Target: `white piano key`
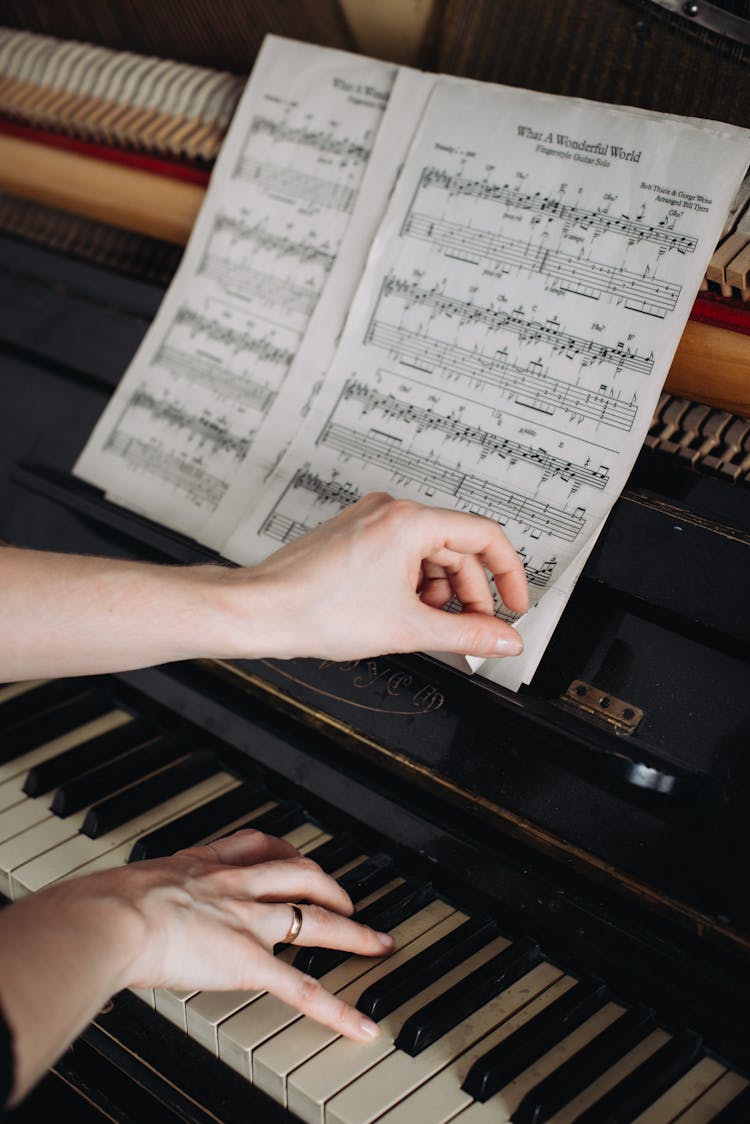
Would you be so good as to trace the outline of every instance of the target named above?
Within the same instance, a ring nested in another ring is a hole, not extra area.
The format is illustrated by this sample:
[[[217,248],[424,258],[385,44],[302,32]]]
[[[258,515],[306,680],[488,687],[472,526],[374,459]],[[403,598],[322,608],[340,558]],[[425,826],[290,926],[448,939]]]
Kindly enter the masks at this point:
[[[27,798],[0,812],[0,838],[4,841],[8,840],[48,818],[51,814],[48,801]]]
[[[258,1049],[252,1056],[252,1079],[256,1085],[268,1093],[280,1103],[286,1104],[286,1081],[290,1073],[338,1036],[336,1032],[325,1027],[308,1017],[301,1017],[289,1027],[275,1036]],[[447,903],[437,900],[416,913],[391,933],[397,942],[396,949],[387,959],[378,961],[371,970],[337,994],[341,998],[354,1005],[365,987],[414,956],[432,943],[431,930],[454,911]]]
[[[432,1124],[443,1124],[472,1103],[472,1098],[460,1088],[475,1061],[500,1042],[506,1039],[575,985],[576,980],[569,976],[558,976],[549,986],[519,1010],[513,1008],[513,1013],[497,1026],[485,1037],[481,1039],[432,1078],[420,1086],[381,1118],[383,1124],[412,1124],[416,1121],[428,1121]]]
[[[81,811],[63,820],[50,813],[46,819],[0,844],[0,892],[10,899],[12,894],[11,875],[15,869],[57,846],[76,835],[83,823],[87,809]]]
[[[400,1050],[395,1050],[331,1100],[326,1106],[326,1122],[333,1124],[369,1124],[395,1106],[416,1089],[455,1061],[458,1057],[562,977],[563,973],[552,965],[545,963],[535,967],[515,983],[480,1008],[417,1056],[412,1057]]]
[[[299,850],[310,844],[316,845],[321,839],[323,834],[320,827],[312,823],[303,823],[282,837],[294,847]]]
[[[228,1019],[252,1005],[254,1012],[257,1001],[269,994],[265,990],[216,992],[206,991],[197,993],[190,998],[185,1009],[187,1035],[215,1055],[219,1056],[218,1035],[220,1025]],[[296,952],[296,948],[290,947],[277,954],[280,960],[290,963]]]
[[[301,1017],[298,1010],[268,992],[254,993],[252,1009],[245,1007],[229,1017],[219,1025],[217,1036],[218,1056],[233,1069],[250,1079],[252,1074],[252,1052],[270,1038]],[[336,992],[372,968],[377,961],[370,957],[352,955],[323,976],[320,981],[329,991]],[[404,883],[403,879],[389,881],[356,904],[360,910]],[[394,931],[394,940],[399,941],[399,929]]]
[[[199,994],[199,989],[185,990],[161,989],[154,990],[154,1004],[156,1009],[172,1022],[186,1032],[187,1026],[186,1006],[188,1001]],[[316,845],[323,835],[320,827],[308,821],[293,829],[281,837],[298,849],[307,845],[312,846]]]
[[[32,767],[76,745],[105,733],[132,720],[130,715],[120,710],[113,710],[37,747],[32,748],[21,755],[0,765],[0,783],[25,774]]]
[[[133,844],[138,837],[236,785],[236,779],[228,773],[218,773],[166,800],[131,820],[95,839],[79,833],[54,849],[48,851],[13,871],[11,878],[11,888],[14,899],[61,879],[78,875],[94,860],[108,857],[112,860],[107,868],[125,864]]]
[[[0,687],[0,707],[4,703],[20,695],[44,685],[49,680],[31,680],[12,683],[7,683]]]
[[[641,1064],[669,1040],[670,1036],[658,1028],[649,1035],[614,1065],[591,1084],[588,1088],[552,1117],[547,1124],[574,1124],[578,1116]]]
[[[527,1093],[614,1022],[623,1012],[623,1008],[615,1003],[608,1003],[548,1051],[501,1090],[483,1103],[475,1102],[455,1117],[462,1124],[509,1124],[514,1113]]]
[[[289,1109],[311,1124],[323,1124],[328,1117],[327,1102],[358,1077],[395,1050],[394,1040],[405,1020],[427,1003],[437,998],[507,947],[509,942],[502,938],[497,938],[422,990],[380,1021],[380,1037],[369,1043],[359,1043],[340,1037],[292,1073],[287,1082],[287,1101]],[[436,927],[431,933],[437,941],[464,922],[453,915]]]
[[[710,1086],[694,1103],[676,1118],[675,1124],[707,1124],[748,1086],[748,1081],[738,1073],[727,1071],[719,1080]]]
[[[727,1073],[726,1067],[714,1059],[705,1056],[699,1061],[650,1106],[635,1118],[633,1124],[665,1124],[672,1121],[695,1102],[701,1095],[717,1083],[722,1076]]]
[[[17,804],[28,800],[29,798],[23,791],[23,787],[25,780],[26,773],[22,773],[4,782],[0,783],[0,811],[4,811],[9,808]]]

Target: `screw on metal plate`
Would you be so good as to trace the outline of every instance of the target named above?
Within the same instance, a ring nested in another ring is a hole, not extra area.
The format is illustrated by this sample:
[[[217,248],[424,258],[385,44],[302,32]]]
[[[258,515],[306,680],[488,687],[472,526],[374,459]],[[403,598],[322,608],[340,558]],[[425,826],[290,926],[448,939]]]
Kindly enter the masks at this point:
[[[644,716],[642,709],[599,689],[592,685],[580,680],[573,680],[561,698],[564,703],[605,724],[621,734],[632,734]]]
[[[699,4],[696,2],[686,2],[683,6],[683,11],[686,16],[695,17],[699,14]]]

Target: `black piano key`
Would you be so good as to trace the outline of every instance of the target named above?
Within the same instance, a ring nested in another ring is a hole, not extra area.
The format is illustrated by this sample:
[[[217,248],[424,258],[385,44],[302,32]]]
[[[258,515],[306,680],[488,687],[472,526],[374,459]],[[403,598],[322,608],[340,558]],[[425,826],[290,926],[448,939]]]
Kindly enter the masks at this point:
[[[113,708],[111,700],[102,692],[83,692],[68,701],[24,722],[15,725],[13,729],[3,732],[2,744],[0,748],[0,764],[6,763],[34,748],[42,745],[100,716]]]
[[[605,985],[598,981],[581,981],[507,1038],[474,1062],[461,1088],[479,1102],[485,1102],[607,1003],[608,997]]]
[[[712,1120],[712,1124],[746,1124],[750,1119],[750,1086],[747,1086],[744,1090],[720,1111]]]
[[[268,799],[268,792],[261,781],[248,781],[142,836],[134,843],[127,862],[133,862],[170,855],[181,849],[191,846],[238,819],[249,810]]]
[[[104,734],[97,736],[56,755],[30,769],[24,781],[23,792],[30,797],[38,797],[56,788],[67,780],[71,780],[122,755],[157,736],[158,732],[152,723],[145,719],[139,718],[131,721]]]
[[[307,857],[313,860],[327,873],[331,873],[352,861],[362,854],[362,847],[351,835],[345,833],[333,837],[307,853]]]
[[[63,818],[101,800],[185,755],[189,747],[180,744],[166,735],[162,735],[143,746],[60,786],[56,792],[51,805],[52,812]]]
[[[339,885],[344,889],[355,904],[376,891],[394,878],[394,863],[391,857],[382,853],[378,853],[358,865],[339,879]]]
[[[410,1056],[417,1056],[454,1027],[529,972],[542,959],[538,945],[528,938],[521,938],[440,996],[426,1005],[407,1019],[395,1040],[396,1047]]]
[[[356,1008],[377,1022],[471,956],[497,936],[497,928],[494,922],[475,919],[469,919],[429,948],[389,974],[370,985],[362,994]]]
[[[351,919],[382,931],[389,931],[436,899],[435,891],[428,882],[417,886],[407,883],[403,883],[359,911],[354,912]],[[352,953],[333,949],[312,947],[299,949],[293,962],[295,968],[315,978],[320,978],[346,960]]]
[[[0,705],[0,723],[4,732],[17,725],[39,716],[43,713],[81,696],[88,691],[87,685],[78,679],[60,679],[50,681],[16,696]]]
[[[699,1059],[702,1052],[702,1043],[700,1037],[691,1032],[682,1032],[669,1041],[578,1117],[575,1124],[600,1124],[605,1121],[609,1124],[629,1124],[683,1076]]]
[[[307,815],[302,807],[298,802],[289,800],[283,802],[254,818],[249,819],[245,822],[232,830],[232,832],[247,829],[252,829],[277,837],[285,835],[298,827],[308,819]]]
[[[511,1118],[513,1124],[543,1124],[569,1103],[643,1040],[655,1027],[653,1013],[645,1007],[639,1006],[624,1013],[611,1025],[530,1091],[523,1099]]]
[[[220,771],[221,765],[213,752],[204,749],[193,752],[182,759],[90,808],[81,827],[81,833],[92,839],[98,838],[155,807],[172,797],[203,781]]]

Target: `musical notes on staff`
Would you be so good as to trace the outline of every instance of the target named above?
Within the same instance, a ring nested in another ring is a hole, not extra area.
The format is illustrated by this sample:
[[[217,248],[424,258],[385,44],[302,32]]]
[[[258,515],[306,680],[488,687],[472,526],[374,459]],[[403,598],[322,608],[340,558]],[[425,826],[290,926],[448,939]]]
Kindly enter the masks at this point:
[[[662,319],[675,308],[682,286],[651,276],[648,271],[642,274],[567,253],[549,249],[543,241],[531,247],[527,240],[504,237],[486,229],[478,229],[470,225],[443,220],[413,211],[407,217],[403,229],[406,236],[429,242],[441,249],[445,256],[476,266],[487,263],[523,273],[543,275],[553,291],[574,293],[596,301],[604,297],[625,305],[627,309]]]
[[[638,411],[637,402],[620,400],[613,391],[605,386],[595,390],[552,377],[537,361],[522,367],[508,360],[501,351],[485,355],[474,350],[436,340],[428,336],[374,320],[367,329],[366,342],[386,351],[390,358],[415,371],[431,375],[437,370],[452,380],[461,379],[475,385],[484,384],[523,407],[549,418],[560,412],[574,421],[590,419],[601,425],[625,431],[632,429]]]
[[[76,470],[179,531],[200,538],[266,422],[337,262],[396,74],[394,65],[271,37],[264,45],[214,170],[209,191],[177,275],[139,351],[78,464]],[[220,441],[210,455],[215,461],[210,470],[221,484],[189,490],[190,473],[178,467],[198,459],[206,472],[209,446],[204,428],[230,418],[224,437],[238,439],[231,450]],[[153,400],[149,408],[136,388],[148,385]],[[120,440],[125,432],[141,444]]]
[[[543,322],[526,317],[521,309],[509,311],[484,307],[470,301],[456,299],[437,289],[426,289],[415,283],[400,279],[391,274],[383,282],[381,298],[395,296],[401,298],[407,307],[419,305],[458,320],[462,326],[468,324],[480,324],[495,332],[510,332],[523,342],[547,344],[552,352],[580,362],[584,366],[591,364],[610,364],[617,370],[625,368],[649,376],[653,369],[653,354],[641,355],[635,349],[620,341],[615,344],[606,344],[594,339],[581,337],[565,331],[556,317],[551,317]]]
[[[456,506],[492,517],[503,525],[512,520],[518,523],[534,538],[547,535],[572,543],[584,525],[585,509],[578,507],[572,513],[517,492],[497,481],[447,465],[437,457],[420,455],[402,447],[400,441],[389,434],[373,429],[366,432],[332,423],[322,431],[320,443],[349,459],[388,467],[394,482],[409,482],[422,487],[427,495],[442,494],[454,501]]]
[[[181,404],[166,397],[157,397],[146,388],[142,387],[135,390],[127,402],[123,414],[122,425],[127,424],[127,416],[130,411],[143,410],[152,420],[184,433],[192,441],[196,442],[198,450],[208,456],[223,453],[240,460],[246,455],[249,442],[246,436],[234,433],[226,417],[215,418],[206,413],[196,414],[185,409]],[[119,426],[109,438],[108,444],[116,440]]]
[[[428,430],[443,436],[444,446],[456,443],[474,447],[482,460],[493,458],[509,461],[510,466],[522,462],[540,470],[542,484],[556,476],[569,485],[571,494],[575,494],[581,487],[591,487],[598,490],[604,489],[609,481],[609,471],[605,465],[594,468],[588,463],[580,465],[548,453],[545,449],[517,441],[464,421],[455,415],[447,415],[379,391],[355,380],[349,380],[343,390],[339,401],[354,401],[361,406],[363,417],[375,411],[385,419],[396,419],[418,433]],[[319,440],[323,444],[329,444],[327,437],[333,424],[329,422],[322,431]]]
[[[638,217],[613,213],[612,200],[603,209],[592,209],[565,202],[562,195],[556,197],[539,191],[531,193],[505,184],[501,185],[448,172],[437,167],[425,167],[419,181],[419,189],[437,188],[451,195],[471,197],[498,203],[507,208],[514,208],[530,212],[538,219],[559,220],[566,232],[577,229],[586,232],[592,231],[598,234],[616,234],[631,242],[649,242],[666,251],[675,251],[680,254],[693,253],[698,245],[695,237],[675,230],[675,218],[666,217],[653,225]]]
[[[328,274],[335,263],[335,253],[329,248],[319,246],[272,231],[265,224],[259,223],[252,224],[235,215],[219,212],[214,221],[212,230],[215,235],[228,235],[232,242],[245,241],[254,253],[267,252],[279,258],[291,258],[299,265],[318,265]]]
[[[293,126],[286,122],[259,115],[253,117],[249,129],[249,138],[256,134],[262,134],[276,141],[313,148],[324,154],[366,163],[370,155],[370,148],[356,139],[345,135],[337,135],[331,130],[317,129],[306,126]]]
[[[260,304],[283,316],[299,316],[306,322],[312,314],[319,298],[319,290],[297,285],[283,278],[277,278],[268,273],[228,259],[206,254],[199,269],[199,273],[218,282],[227,295],[254,305]]]
[[[111,436],[106,447],[135,473],[143,473],[150,478],[156,477],[167,483],[179,494],[184,495],[188,502],[215,509],[226,492],[227,482],[208,470],[203,466],[197,465],[187,458],[166,448],[156,446],[131,433],[118,429]]]
[[[351,187],[323,177],[258,160],[247,154],[241,157],[237,164],[234,175],[239,180],[262,188],[266,193],[290,202],[302,202],[316,207],[351,214],[356,198],[356,190]]]
[[[351,483],[335,479],[325,480],[306,465],[296,471],[280,499],[261,523],[260,534],[282,545],[308,532],[324,518],[337,514],[361,498],[361,493]],[[316,509],[316,515],[306,521],[284,513],[285,502],[299,492],[307,493]],[[317,513],[327,511],[327,516]]]

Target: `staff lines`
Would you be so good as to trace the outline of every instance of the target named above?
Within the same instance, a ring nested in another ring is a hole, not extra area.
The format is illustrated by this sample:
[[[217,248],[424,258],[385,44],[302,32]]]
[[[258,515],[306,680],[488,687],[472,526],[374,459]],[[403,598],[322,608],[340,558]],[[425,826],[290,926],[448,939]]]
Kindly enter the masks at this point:
[[[411,210],[403,225],[402,234],[441,248],[447,256],[455,256],[469,264],[478,265],[483,260],[532,274],[537,273],[547,277],[563,291],[570,291],[597,300],[603,295],[617,300],[630,310],[663,319],[674,310],[682,290],[681,286],[603,263],[553,250],[541,244],[533,244],[527,239],[515,239],[496,234],[491,231],[439,218]]]
[[[525,192],[507,185],[493,184],[485,180],[472,179],[434,167],[424,167],[416,191],[431,187],[439,188],[453,195],[465,195],[501,203],[505,206],[534,212],[551,219],[558,219],[568,227],[592,228],[601,233],[613,233],[624,237],[629,241],[649,241],[668,250],[675,250],[680,253],[694,253],[698,239],[690,235],[680,234],[666,224],[650,224],[639,218],[634,219],[627,215],[614,215],[608,210],[593,210],[565,202],[560,198]]]
[[[450,397],[483,409],[495,409],[495,407],[489,407],[473,398],[455,393],[452,389],[450,392],[438,391],[434,384],[425,382],[410,374],[408,378],[410,383],[423,388],[433,393],[449,393]],[[545,422],[539,423],[545,432],[569,439],[579,440],[568,431],[554,427]],[[613,455],[617,455],[617,449],[591,440],[586,437],[585,442],[586,446]],[[525,415],[518,414],[508,409],[503,404],[501,413],[522,423],[529,421]],[[378,368],[378,373],[381,377],[400,378],[398,374],[385,368]]]
[[[522,367],[502,357],[501,351],[492,356],[432,339],[428,336],[379,321],[372,321],[364,341],[381,348],[402,362],[414,359],[440,367],[449,376],[486,384],[509,396],[518,404],[551,416],[558,410],[575,419],[589,419],[616,429],[631,431],[637,415],[637,405],[620,400],[607,390],[594,391],[545,374],[540,363],[534,362]],[[426,374],[432,373],[431,368],[419,367]]]
[[[549,453],[541,446],[535,447],[450,416],[379,391],[353,379],[347,382],[321,433],[321,439],[324,443],[326,428],[333,424],[338,406],[342,401],[353,401],[359,403],[364,415],[375,409],[385,418],[393,417],[414,425],[418,432],[428,429],[446,435],[446,439],[479,448],[481,457],[497,456],[512,463],[523,461],[542,471],[542,483],[556,476],[567,482],[572,482],[571,494],[575,494],[583,485],[599,490],[605,489],[609,482],[609,469],[605,466],[595,469]]]
[[[235,216],[223,213],[219,213],[214,220],[212,231],[207,241],[205,256],[210,253],[209,247],[213,239],[226,231],[236,239],[251,242],[256,248],[274,253],[279,257],[293,257],[305,264],[316,264],[329,273],[335,262],[336,254],[303,240],[294,239],[282,234],[278,234],[270,230],[261,222],[250,224]]]
[[[390,274],[383,281],[376,308],[388,297],[399,297],[407,308],[413,305],[420,305],[450,317],[457,316],[463,324],[479,323],[496,332],[506,331],[516,335],[521,342],[544,342],[556,354],[562,354],[569,358],[583,355],[582,366],[608,363],[618,370],[626,368],[645,375],[651,375],[654,362],[653,355],[642,356],[622,343],[611,345],[586,337],[579,337],[565,331],[555,318],[543,322],[528,319],[519,308],[510,312],[500,309],[494,309],[449,296],[436,288],[428,289]],[[587,363],[585,356],[592,356]]]

